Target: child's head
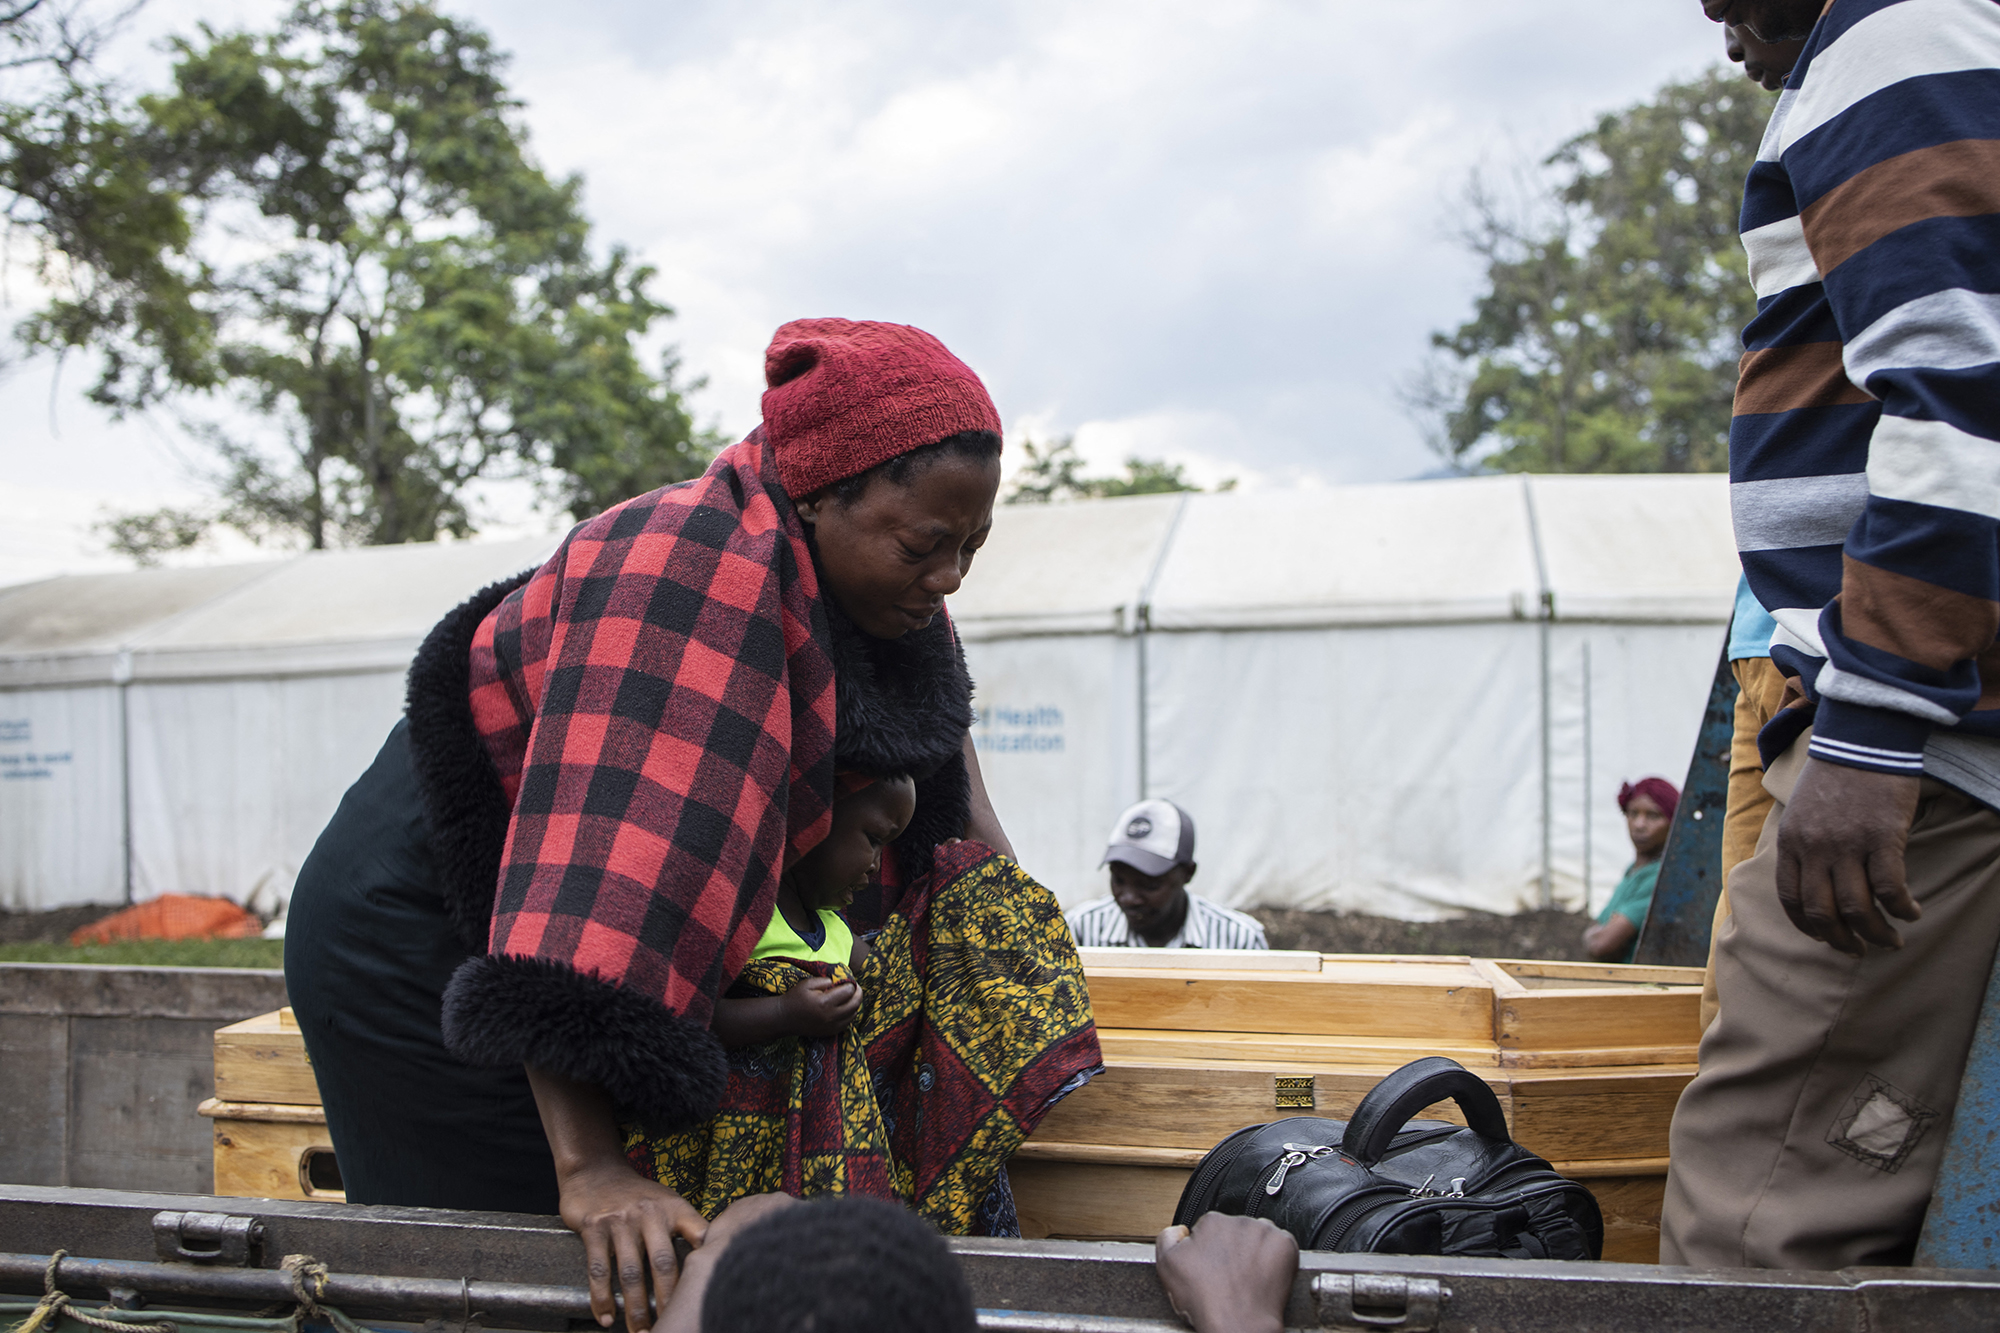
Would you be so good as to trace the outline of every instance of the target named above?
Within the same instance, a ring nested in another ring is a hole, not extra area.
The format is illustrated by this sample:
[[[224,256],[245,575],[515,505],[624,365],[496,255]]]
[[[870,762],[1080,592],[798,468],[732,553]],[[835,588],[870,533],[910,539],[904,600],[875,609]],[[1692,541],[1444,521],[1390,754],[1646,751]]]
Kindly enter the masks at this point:
[[[872,1198],[843,1195],[772,1212],[750,1225],[722,1251],[702,1301],[700,1327],[705,1333],[976,1333],[977,1315],[968,1282],[944,1240],[926,1222],[899,1206]]]
[[[826,838],[798,860],[791,869],[792,882],[802,902],[810,909],[846,907],[879,867],[882,848],[899,837],[915,814],[915,783],[906,775],[873,779],[843,773],[832,813],[832,826]]]

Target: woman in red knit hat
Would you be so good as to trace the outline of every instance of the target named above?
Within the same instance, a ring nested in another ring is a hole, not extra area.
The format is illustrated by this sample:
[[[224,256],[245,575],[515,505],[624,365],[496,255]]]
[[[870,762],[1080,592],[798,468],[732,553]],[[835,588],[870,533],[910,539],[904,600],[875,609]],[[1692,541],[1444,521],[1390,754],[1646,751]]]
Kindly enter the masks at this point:
[[[984,793],[970,740],[970,682],[945,607],[989,533],[999,477],[1000,418],[978,377],[928,333],[900,325],[817,318],[780,327],[767,352],[762,426],[719,455],[703,477],[636,497],[577,526],[546,565],[478,593],[434,628],[410,670],[408,711],[305,862],[289,911],[286,973],[350,1201],[560,1213],[585,1238],[599,1322],[610,1324],[615,1271],[634,1333],[649,1325],[646,1275],[670,1289],[676,1236],[698,1244],[706,1222],[686,1201],[628,1164],[618,1122],[666,1135],[706,1123],[735,1082],[710,1025],[717,997],[739,977],[771,918],[781,873],[828,834],[837,771],[916,780],[916,812],[883,864],[882,884],[850,913],[857,930],[892,919],[905,896],[929,894],[934,858],[941,876],[1010,848]],[[1061,1038],[1070,1076],[1097,1063],[1086,1001]]]

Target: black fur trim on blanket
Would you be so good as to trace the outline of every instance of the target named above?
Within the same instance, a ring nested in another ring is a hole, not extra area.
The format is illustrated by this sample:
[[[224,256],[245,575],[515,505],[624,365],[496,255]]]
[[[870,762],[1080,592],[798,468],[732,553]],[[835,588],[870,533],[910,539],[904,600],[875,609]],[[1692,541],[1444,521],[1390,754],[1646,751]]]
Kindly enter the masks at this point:
[[[878,639],[857,628],[828,597],[826,603],[836,674],[836,768],[884,776],[907,773],[917,781],[917,808],[911,824],[895,845],[899,865],[908,878],[928,871],[935,847],[945,839],[961,836],[969,813],[969,781],[963,758],[963,742],[972,721],[972,686],[961,649],[948,622],[942,616],[923,629],[892,640]]]
[[[442,1026],[445,1043],[456,1056],[474,1065],[529,1065],[603,1088],[614,1102],[655,1133],[675,1132],[714,1115],[727,1082],[726,1056],[714,1034],[633,990],[607,984],[555,961],[515,956],[472,957],[457,969],[443,996]]]
[[[447,614],[429,633],[408,671],[406,703],[413,765],[434,856],[440,892],[456,932],[469,953],[483,953],[486,947],[511,807],[470,711],[470,645],[479,625],[506,596],[533,576],[534,569],[485,587]]]

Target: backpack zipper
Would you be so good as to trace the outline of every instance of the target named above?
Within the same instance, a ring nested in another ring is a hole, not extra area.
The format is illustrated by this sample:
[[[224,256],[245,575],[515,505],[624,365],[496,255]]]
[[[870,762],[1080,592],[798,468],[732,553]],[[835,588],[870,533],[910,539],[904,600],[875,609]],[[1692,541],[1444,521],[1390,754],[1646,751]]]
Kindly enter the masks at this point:
[[[1351,1217],[1329,1237],[1326,1243],[1315,1247],[1323,1251],[1335,1249],[1340,1242],[1364,1220],[1381,1209],[1371,1209]],[[1413,1208],[1397,1213],[1398,1221],[1426,1211],[1440,1212],[1459,1203],[1462,1196],[1434,1196],[1432,1201],[1421,1208]],[[1508,1202],[1516,1203],[1559,1191],[1575,1183],[1565,1179],[1532,1191],[1525,1192]],[[1497,1201],[1475,1201],[1474,1206],[1498,1207]]]
[[[1315,1160],[1337,1152],[1337,1147],[1330,1145],[1311,1145],[1286,1142],[1283,1146],[1286,1152],[1278,1163],[1274,1173],[1264,1186],[1264,1192],[1268,1197],[1280,1193],[1290,1170],[1311,1160]]]
[[[1190,1226],[1213,1207],[1216,1181],[1232,1163],[1222,1150],[1234,1139],[1252,1134],[1262,1126],[1250,1126],[1231,1135],[1208,1152],[1192,1177],[1184,1197],[1191,1204],[1184,1225]]]

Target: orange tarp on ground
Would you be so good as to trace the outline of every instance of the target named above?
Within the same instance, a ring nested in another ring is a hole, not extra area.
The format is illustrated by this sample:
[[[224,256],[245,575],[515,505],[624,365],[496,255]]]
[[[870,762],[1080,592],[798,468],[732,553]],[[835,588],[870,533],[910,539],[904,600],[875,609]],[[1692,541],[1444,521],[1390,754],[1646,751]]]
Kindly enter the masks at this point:
[[[130,939],[244,938],[261,935],[263,927],[257,916],[227,899],[168,894],[115,913],[74,931],[68,940],[72,946]]]

